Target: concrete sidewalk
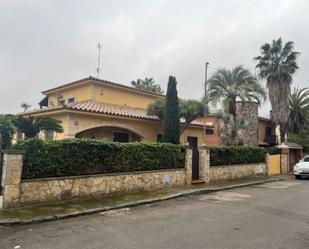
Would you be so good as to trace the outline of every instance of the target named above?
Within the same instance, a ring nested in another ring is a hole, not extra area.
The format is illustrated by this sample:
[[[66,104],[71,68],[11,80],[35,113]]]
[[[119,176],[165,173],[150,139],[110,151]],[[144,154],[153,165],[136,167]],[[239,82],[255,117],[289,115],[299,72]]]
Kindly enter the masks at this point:
[[[55,202],[47,204],[39,204],[12,209],[0,210],[0,225],[10,225],[34,223],[54,220],[72,217],[76,217],[81,215],[92,214],[106,211],[156,202],[193,194],[199,194],[216,191],[259,184],[269,182],[282,180],[291,178],[288,176],[264,177],[256,177],[248,179],[242,179],[231,181],[225,181],[208,184],[193,185],[174,188],[166,188],[153,191],[121,194],[116,194],[89,199],[74,200],[63,202]]]

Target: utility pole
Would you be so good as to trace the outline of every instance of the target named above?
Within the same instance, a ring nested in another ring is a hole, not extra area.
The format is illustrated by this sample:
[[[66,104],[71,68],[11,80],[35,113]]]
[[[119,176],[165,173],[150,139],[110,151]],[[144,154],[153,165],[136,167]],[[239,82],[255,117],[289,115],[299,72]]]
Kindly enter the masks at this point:
[[[101,43],[99,43],[97,44],[98,52],[98,65],[96,70],[97,74],[97,78],[100,78],[101,68],[101,61],[100,63],[101,57]]]
[[[205,100],[204,107],[204,118],[203,116],[204,123],[203,140],[203,146],[206,146],[206,119],[208,103],[207,102],[207,74],[209,63],[210,62],[206,62],[205,67],[205,74],[204,91],[204,102]]]
[[[207,73],[209,65],[209,62],[206,62],[205,67],[205,79],[204,94],[205,98],[207,94]]]

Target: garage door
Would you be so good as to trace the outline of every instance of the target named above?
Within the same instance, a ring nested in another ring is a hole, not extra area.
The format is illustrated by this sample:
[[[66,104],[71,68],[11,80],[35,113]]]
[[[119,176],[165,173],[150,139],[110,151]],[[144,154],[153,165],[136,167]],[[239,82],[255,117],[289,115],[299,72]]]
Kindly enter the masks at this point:
[[[279,175],[281,172],[280,167],[281,165],[280,154],[278,155],[270,155],[268,158],[268,175]]]

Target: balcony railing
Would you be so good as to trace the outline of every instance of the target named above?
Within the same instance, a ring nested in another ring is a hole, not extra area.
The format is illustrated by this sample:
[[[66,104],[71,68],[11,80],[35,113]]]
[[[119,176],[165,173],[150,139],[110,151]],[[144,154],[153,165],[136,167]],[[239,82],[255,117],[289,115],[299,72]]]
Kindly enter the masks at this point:
[[[270,145],[278,145],[279,143],[279,136],[273,135],[266,135],[264,141],[265,142],[269,144]]]

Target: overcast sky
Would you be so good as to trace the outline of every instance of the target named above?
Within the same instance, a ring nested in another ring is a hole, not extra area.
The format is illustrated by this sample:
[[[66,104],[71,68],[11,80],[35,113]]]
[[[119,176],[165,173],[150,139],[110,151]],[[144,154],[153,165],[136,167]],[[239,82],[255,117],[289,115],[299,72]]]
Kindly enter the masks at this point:
[[[35,106],[42,98],[41,91],[95,74],[97,62],[97,43],[102,42],[102,78],[107,80],[129,85],[131,81],[138,78],[153,77],[165,90],[169,74],[177,77],[179,97],[200,98],[203,92],[204,66],[206,60],[210,62],[209,75],[221,67],[232,68],[240,63],[255,72],[253,57],[259,54],[259,48],[264,43],[282,37],[284,42],[291,40],[295,42],[295,49],[301,53],[298,62],[300,68],[294,78],[294,85],[309,86],[309,0],[220,0],[215,1],[205,0],[173,0],[79,1],[75,0],[69,1],[0,0],[0,113],[14,113],[21,110],[20,105],[23,101]],[[261,116],[267,116],[269,109],[269,103],[265,103],[261,111]]]

